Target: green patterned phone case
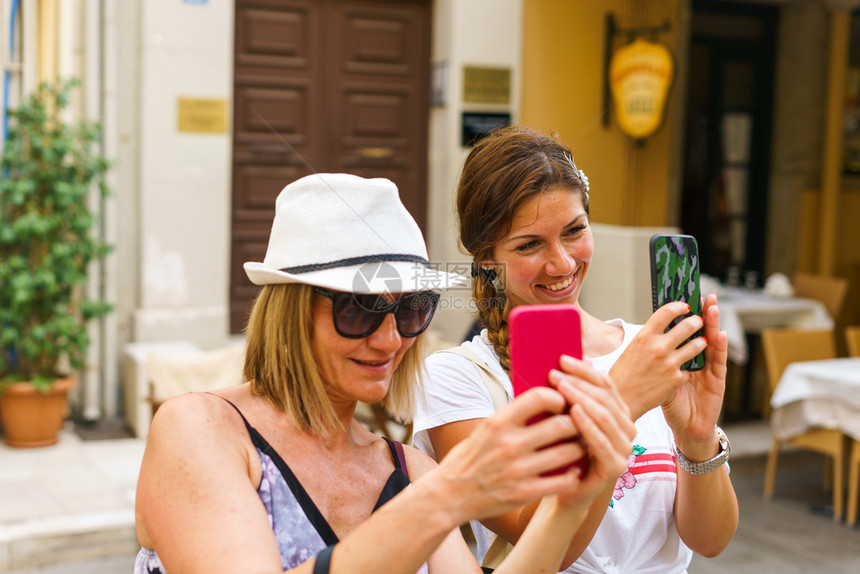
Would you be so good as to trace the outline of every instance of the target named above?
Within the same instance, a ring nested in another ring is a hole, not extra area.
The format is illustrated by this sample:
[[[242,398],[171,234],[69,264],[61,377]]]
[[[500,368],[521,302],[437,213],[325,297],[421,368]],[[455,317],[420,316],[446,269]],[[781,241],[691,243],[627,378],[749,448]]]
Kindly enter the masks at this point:
[[[684,318],[693,314],[702,315],[701,296],[699,281],[700,266],[696,239],[688,235],[665,235],[659,234],[652,237],[650,243],[652,299],[653,311],[671,301],[685,301],[690,305],[691,313],[674,319],[667,330],[673,327]],[[700,370],[704,365],[704,353],[700,353],[693,359],[682,365],[682,369],[691,371]],[[703,331],[699,330],[693,337],[703,336]]]

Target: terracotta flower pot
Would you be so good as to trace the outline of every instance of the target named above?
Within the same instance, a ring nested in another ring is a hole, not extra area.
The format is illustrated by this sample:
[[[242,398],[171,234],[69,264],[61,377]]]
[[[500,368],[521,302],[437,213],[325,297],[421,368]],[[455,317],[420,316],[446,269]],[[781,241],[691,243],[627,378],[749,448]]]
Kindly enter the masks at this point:
[[[68,392],[77,387],[77,378],[68,377],[54,381],[48,393],[43,393],[27,382],[9,384],[0,395],[0,414],[5,434],[5,443],[10,446],[19,447],[35,447],[48,446],[58,442],[58,434],[65,420]]]

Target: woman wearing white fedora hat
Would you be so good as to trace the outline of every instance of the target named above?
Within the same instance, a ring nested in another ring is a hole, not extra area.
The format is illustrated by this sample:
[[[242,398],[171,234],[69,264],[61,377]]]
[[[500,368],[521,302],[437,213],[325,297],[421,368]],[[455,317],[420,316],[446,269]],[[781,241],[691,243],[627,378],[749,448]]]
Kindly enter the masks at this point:
[[[551,572],[567,547],[563,534],[581,522],[593,498],[610,483],[597,473],[546,473],[584,455],[581,443],[558,442],[578,434],[585,438],[592,460],[621,473],[635,432],[625,405],[605,378],[586,368],[581,378],[593,383],[592,397],[569,411],[561,393],[549,388],[533,390],[492,416],[438,465],[420,452],[372,434],[352,418],[358,401],[381,402],[394,416],[410,417],[420,372],[422,335],[436,310],[440,290],[462,282],[462,277],[433,269],[420,230],[404,208],[392,181],[339,174],[316,174],[291,183],[280,193],[265,261],[244,264],[250,280],[262,287],[248,321],[244,384],[210,393],[191,393],[165,401],[153,420],[139,477],[136,504],[136,526],[141,548],[135,566],[135,574],[195,572],[398,573],[482,572],[457,528],[469,520],[497,514],[542,497],[536,516],[498,572]],[[546,410],[554,415],[534,425],[525,422]]]

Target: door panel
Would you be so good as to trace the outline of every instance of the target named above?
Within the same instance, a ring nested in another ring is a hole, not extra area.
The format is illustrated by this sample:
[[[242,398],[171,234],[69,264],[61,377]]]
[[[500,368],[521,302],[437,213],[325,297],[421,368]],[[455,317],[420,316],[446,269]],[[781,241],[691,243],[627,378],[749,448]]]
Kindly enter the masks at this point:
[[[280,142],[280,138],[290,136],[294,144],[306,144],[308,115],[311,107],[309,100],[310,85],[295,85],[276,88],[246,86],[234,94],[238,113],[235,119],[235,126],[238,132],[237,141],[241,143]],[[252,153],[273,153],[268,146],[251,146],[246,151]],[[289,149],[281,143],[280,153],[288,153]]]
[[[386,177],[396,182],[405,204],[423,230],[426,219],[426,170],[430,43],[430,0],[395,1],[293,0],[237,0],[235,40],[232,238],[231,269],[231,332],[241,332],[257,288],[247,280],[241,264],[263,259],[274,213],[274,200],[285,184],[313,172],[347,172],[366,177]]]
[[[366,177],[387,177],[397,184],[404,204],[423,230],[426,223],[426,152],[429,85],[429,32],[430,2],[337,2],[331,4],[331,20],[340,34],[331,40],[332,56],[336,62],[329,70],[330,83],[337,91],[340,104],[334,111],[332,121],[336,136],[333,140],[332,153],[338,169]]]
[[[322,82],[321,48],[314,38],[318,36],[322,11],[317,2],[288,0],[238,0],[236,4],[235,29],[232,225],[230,292],[231,333],[240,332],[244,327],[250,305],[258,290],[247,278],[242,266],[245,261],[260,261],[264,257],[277,195],[286,183],[309,173],[305,163],[324,157],[324,142],[320,135],[323,110],[320,101]]]

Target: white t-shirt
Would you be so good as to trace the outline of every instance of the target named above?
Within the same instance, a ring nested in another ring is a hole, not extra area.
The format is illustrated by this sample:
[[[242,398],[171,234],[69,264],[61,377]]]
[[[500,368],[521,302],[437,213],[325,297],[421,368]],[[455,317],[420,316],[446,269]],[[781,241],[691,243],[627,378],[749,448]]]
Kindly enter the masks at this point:
[[[634,440],[634,454],[628,458],[628,470],[618,480],[610,507],[587,549],[564,573],[651,574],[685,573],[693,553],[681,540],[676,528],[673,511],[677,479],[672,448],[673,436],[661,410],[658,406],[646,413],[636,422],[637,434]],[[435,453],[426,430],[457,421],[490,417],[494,411],[492,401],[478,370],[468,359],[454,353],[438,352],[428,357],[424,402],[420,401],[413,425],[415,446],[435,459]],[[513,395],[510,379],[504,372],[484,330],[480,335],[463,344],[485,361],[492,372],[503,384],[509,397]],[[624,329],[623,343],[612,353],[591,359],[592,364],[601,372],[608,372],[642,326],[616,319],[608,322]],[[474,520],[471,525],[476,537],[479,561],[492,541],[493,533]]]

